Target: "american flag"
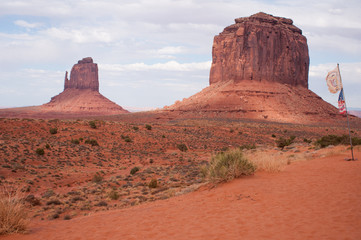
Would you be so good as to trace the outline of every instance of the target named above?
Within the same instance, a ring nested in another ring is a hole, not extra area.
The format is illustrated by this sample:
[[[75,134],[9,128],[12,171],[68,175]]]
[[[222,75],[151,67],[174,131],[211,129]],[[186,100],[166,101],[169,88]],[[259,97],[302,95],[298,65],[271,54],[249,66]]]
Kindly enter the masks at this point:
[[[342,88],[339,95],[338,101],[338,105],[340,114],[345,114],[346,112],[346,108],[344,96],[343,92],[343,88]]]

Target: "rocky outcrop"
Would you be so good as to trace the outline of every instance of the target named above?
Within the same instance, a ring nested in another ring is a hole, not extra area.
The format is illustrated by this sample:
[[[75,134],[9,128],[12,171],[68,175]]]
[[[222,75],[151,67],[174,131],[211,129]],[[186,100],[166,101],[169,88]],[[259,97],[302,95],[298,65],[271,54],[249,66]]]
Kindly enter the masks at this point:
[[[253,119],[282,122],[304,123],[329,121],[341,118],[336,108],[325,101],[308,89],[308,81],[309,59],[307,42],[300,29],[294,26],[291,19],[276,17],[263,13],[258,13],[249,17],[235,19],[235,24],[225,28],[223,32],[215,37],[212,52],[213,57],[209,80],[210,86],[190,97],[164,108],[167,113],[192,118],[196,117],[211,118],[238,118]]]
[[[64,90],[69,89],[67,88],[78,89],[90,89],[94,91],[99,91],[98,68],[97,64],[93,63],[93,59],[90,57],[86,57],[88,58],[82,58],[84,59],[78,61],[78,64],[76,64],[72,67],[70,75],[70,81],[67,76],[67,72],[66,72],[64,84]]]
[[[218,82],[223,82],[232,80],[236,83],[245,80],[259,81],[260,82],[266,81],[284,83],[294,86],[300,86],[308,88],[308,81],[309,59],[307,41],[300,29],[293,25],[293,21],[287,18],[277,17],[260,12],[249,17],[239,18],[235,19],[235,24],[225,28],[223,32],[214,37],[212,53],[212,63],[209,81],[211,85]]]
[[[80,115],[111,115],[125,113],[129,112],[122,107],[111,101],[99,93],[98,69],[97,64],[93,63],[93,59],[89,57],[81,59],[72,68],[70,75],[70,81],[68,78],[68,72],[65,73],[64,87],[64,91],[59,94],[59,95],[52,97],[50,102],[41,106],[41,110],[49,112]]]

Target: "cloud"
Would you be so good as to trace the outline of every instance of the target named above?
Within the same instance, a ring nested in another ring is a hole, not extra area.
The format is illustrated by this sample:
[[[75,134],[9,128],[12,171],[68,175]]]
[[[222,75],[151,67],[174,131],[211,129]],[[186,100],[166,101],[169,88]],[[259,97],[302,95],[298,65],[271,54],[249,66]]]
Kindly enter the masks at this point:
[[[235,18],[246,16],[262,11],[278,16],[292,18],[295,25],[301,28],[308,40],[311,58],[310,83],[312,90],[323,97],[328,98],[327,92],[324,88],[324,75],[340,61],[343,78],[352,90],[361,88],[356,76],[359,72],[361,59],[361,1],[351,0],[345,4],[339,0],[306,0],[302,1],[280,0],[273,1],[259,0],[221,0],[106,0],[73,1],[51,0],[2,0],[0,4],[0,21],[4,28],[0,28],[0,64],[2,68],[0,75],[0,84],[10,92],[17,91],[22,98],[16,99],[10,94],[1,94],[0,103],[37,104],[51,97],[49,92],[41,91],[42,96],[36,96],[33,92],[35,88],[45,89],[45,85],[58,89],[50,94],[61,92],[64,72],[71,69],[72,65],[81,58],[91,56],[99,66],[99,73],[101,90],[121,105],[125,102],[127,106],[159,106],[166,105],[201,90],[208,84],[213,37],[226,27],[234,23]],[[345,89],[348,98],[361,104],[360,94]],[[41,69],[46,72],[35,72],[29,70]]]
[[[43,24],[41,23],[34,22],[36,23],[30,23],[26,21],[22,20],[16,20],[14,23],[14,24],[19,26],[22,27],[29,29],[38,28],[42,26]]]
[[[179,71],[184,72],[202,70],[209,70],[211,65],[211,61],[202,62],[186,63],[179,63],[175,61],[169,61],[165,63],[148,64],[142,63],[127,64],[123,65],[119,64],[99,64],[99,68],[105,71],[121,72],[128,71],[149,71],[153,70],[172,71]]]

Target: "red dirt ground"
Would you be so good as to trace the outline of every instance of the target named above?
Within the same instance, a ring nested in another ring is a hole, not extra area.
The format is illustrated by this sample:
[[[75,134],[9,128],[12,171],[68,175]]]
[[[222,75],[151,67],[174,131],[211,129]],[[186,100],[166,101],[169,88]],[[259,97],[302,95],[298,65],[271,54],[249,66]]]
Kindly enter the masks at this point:
[[[165,200],[158,201],[124,209],[98,213],[89,216],[77,218],[69,221],[33,222],[30,228],[30,233],[25,235],[12,235],[1,238],[5,240],[40,239],[191,239],[335,239],[361,239],[361,207],[360,203],[361,195],[361,161],[343,161],[349,155],[349,151],[343,150],[342,154],[293,163],[279,173],[258,173],[254,176],[243,178],[212,188],[206,186],[195,192]],[[361,159],[361,153],[357,149],[356,158]]]

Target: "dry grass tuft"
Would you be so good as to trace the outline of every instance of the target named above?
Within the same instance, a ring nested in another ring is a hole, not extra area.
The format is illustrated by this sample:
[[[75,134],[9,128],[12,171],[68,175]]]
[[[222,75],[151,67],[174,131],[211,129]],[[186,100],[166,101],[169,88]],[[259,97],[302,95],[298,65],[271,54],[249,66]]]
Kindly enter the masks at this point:
[[[212,157],[212,159],[209,165],[202,169],[202,172],[204,176],[214,183],[225,182],[232,180],[232,179],[254,174],[255,170],[256,170],[256,166],[246,159],[242,153],[241,149],[233,149],[225,152],[219,153]]]
[[[0,193],[0,235],[5,234],[24,232],[26,231],[28,223],[27,215],[27,211],[24,202],[24,198],[21,197],[21,193],[18,191],[9,191],[7,188],[3,187]]]
[[[257,170],[269,172],[278,172],[282,170],[285,166],[289,164],[290,160],[280,155],[276,156],[272,154],[270,154],[266,152],[256,152],[250,157],[249,158],[251,162],[257,166]]]

